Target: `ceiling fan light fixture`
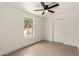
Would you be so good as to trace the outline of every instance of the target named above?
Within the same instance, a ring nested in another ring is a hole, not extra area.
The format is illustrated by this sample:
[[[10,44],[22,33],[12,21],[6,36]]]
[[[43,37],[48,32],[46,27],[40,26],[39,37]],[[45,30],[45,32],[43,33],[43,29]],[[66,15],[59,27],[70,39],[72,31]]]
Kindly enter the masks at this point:
[[[48,10],[45,10],[45,12],[48,12]]]

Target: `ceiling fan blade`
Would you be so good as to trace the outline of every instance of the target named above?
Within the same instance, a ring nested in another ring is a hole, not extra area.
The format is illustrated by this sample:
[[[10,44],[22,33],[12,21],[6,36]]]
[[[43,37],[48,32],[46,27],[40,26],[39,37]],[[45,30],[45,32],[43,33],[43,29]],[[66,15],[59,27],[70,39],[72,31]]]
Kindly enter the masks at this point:
[[[56,4],[50,7],[47,8],[49,9],[59,6],[59,4]]]
[[[43,11],[45,9],[39,9],[37,10],[33,10],[36,11]]]
[[[44,2],[40,2],[45,10],[46,6]]]
[[[44,15],[46,13],[43,11],[42,15]]]
[[[48,12],[55,13],[54,11],[48,10]]]

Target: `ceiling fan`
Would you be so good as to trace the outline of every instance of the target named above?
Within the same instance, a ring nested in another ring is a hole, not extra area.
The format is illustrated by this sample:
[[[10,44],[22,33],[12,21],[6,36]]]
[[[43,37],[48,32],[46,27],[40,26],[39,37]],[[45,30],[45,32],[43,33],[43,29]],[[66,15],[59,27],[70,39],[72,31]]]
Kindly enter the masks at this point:
[[[56,13],[53,11],[49,9],[59,6],[59,4],[55,2],[54,3],[53,5],[49,7],[49,5],[47,5],[43,2],[40,2],[44,9],[34,10],[35,11],[43,11],[42,15],[44,15],[46,11],[47,12]]]

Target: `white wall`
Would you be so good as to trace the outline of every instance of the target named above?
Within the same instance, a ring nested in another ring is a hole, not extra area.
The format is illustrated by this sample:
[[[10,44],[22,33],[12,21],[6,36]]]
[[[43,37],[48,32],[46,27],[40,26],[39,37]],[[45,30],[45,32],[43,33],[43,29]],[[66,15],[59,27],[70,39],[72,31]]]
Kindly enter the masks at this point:
[[[48,17],[44,19],[44,26],[45,24],[44,29],[44,39],[48,40],[49,41],[53,41],[54,39],[54,34],[53,36],[54,31],[52,30],[54,30],[53,26],[54,26],[53,22],[53,18],[52,17]]]
[[[54,37],[58,37],[53,39],[56,41],[63,42],[63,43],[71,45],[78,46],[79,48],[78,44],[79,46],[79,29],[78,31],[79,27],[79,13],[77,12],[73,12],[75,13],[68,14],[61,17],[63,19],[62,21],[61,19],[62,23],[60,22],[56,22],[59,24],[55,24],[56,28],[54,30]],[[55,34],[58,33],[60,34]],[[59,21],[60,21],[60,20],[59,19]],[[63,37],[60,37],[61,36]]]
[[[51,30],[48,31],[47,29],[46,32],[50,34],[46,34],[46,37],[50,38],[50,35],[51,37],[53,32],[54,36],[53,36],[55,41],[62,42],[66,44],[77,46],[79,47],[79,3],[74,2],[76,3],[72,3],[68,2],[70,3],[60,3],[60,6],[57,8],[56,8],[55,12],[56,13],[50,16],[49,17],[48,15],[49,19],[48,18],[46,24],[48,21],[48,25],[46,25],[46,28]],[[53,27],[54,29],[53,31],[50,27]],[[50,25],[53,24],[55,25]],[[48,40],[50,40],[49,38]]]
[[[38,42],[36,41],[42,40],[42,23],[43,25],[42,21],[43,23],[42,18],[39,17],[28,13],[19,9],[14,8],[6,4],[2,3],[0,3],[0,55],[2,55],[8,53],[12,51],[20,48],[28,45],[29,44],[33,43],[34,42]],[[34,22],[34,34],[35,32],[34,37],[24,39],[24,31],[23,33],[24,27],[24,17],[29,17],[33,18]]]

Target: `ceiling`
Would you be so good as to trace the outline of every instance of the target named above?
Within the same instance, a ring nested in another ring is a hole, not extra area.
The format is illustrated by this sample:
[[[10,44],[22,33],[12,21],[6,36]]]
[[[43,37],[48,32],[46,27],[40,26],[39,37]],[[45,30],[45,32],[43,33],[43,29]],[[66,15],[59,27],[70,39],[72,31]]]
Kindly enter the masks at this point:
[[[41,16],[42,17],[46,17],[47,15],[51,15],[52,14],[53,16],[53,13],[46,12],[44,15],[40,15],[42,14],[42,11],[35,11],[33,10],[43,9],[43,8],[40,2],[9,2],[11,3],[7,3],[13,6],[24,10],[35,15]],[[45,2],[45,4],[49,5],[50,6],[51,6],[53,2]],[[53,9],[54,11],[54,8]]]
[[[43,9],[42,4],[41,6],[40,2],[9,2],[11,3],[7,3],[13,6],[21,9],[33,14],[36,15],[43,17],[46,17],[50,15],[53,15],[54,13],[51,13],[47,12],[46,11],[45,15],[41,15],[42,13],[42,11],[37,11],[37,12],[33,10],[42,9]],[[78,9],[79,11],[78,7],[79,9],[79,3],[75,2],[59,2],[58,1],[59,5],[60,6],[50,9],[56,12],[55,13],[55,15],[56,13],[61,14],[62,12],[67,13],[68,11],[68,13],[72,11],[73,12],[77,10]],[[47,4],[51,3],[50,4],[50,5],[53,3],[50,2],[44,2]]]

